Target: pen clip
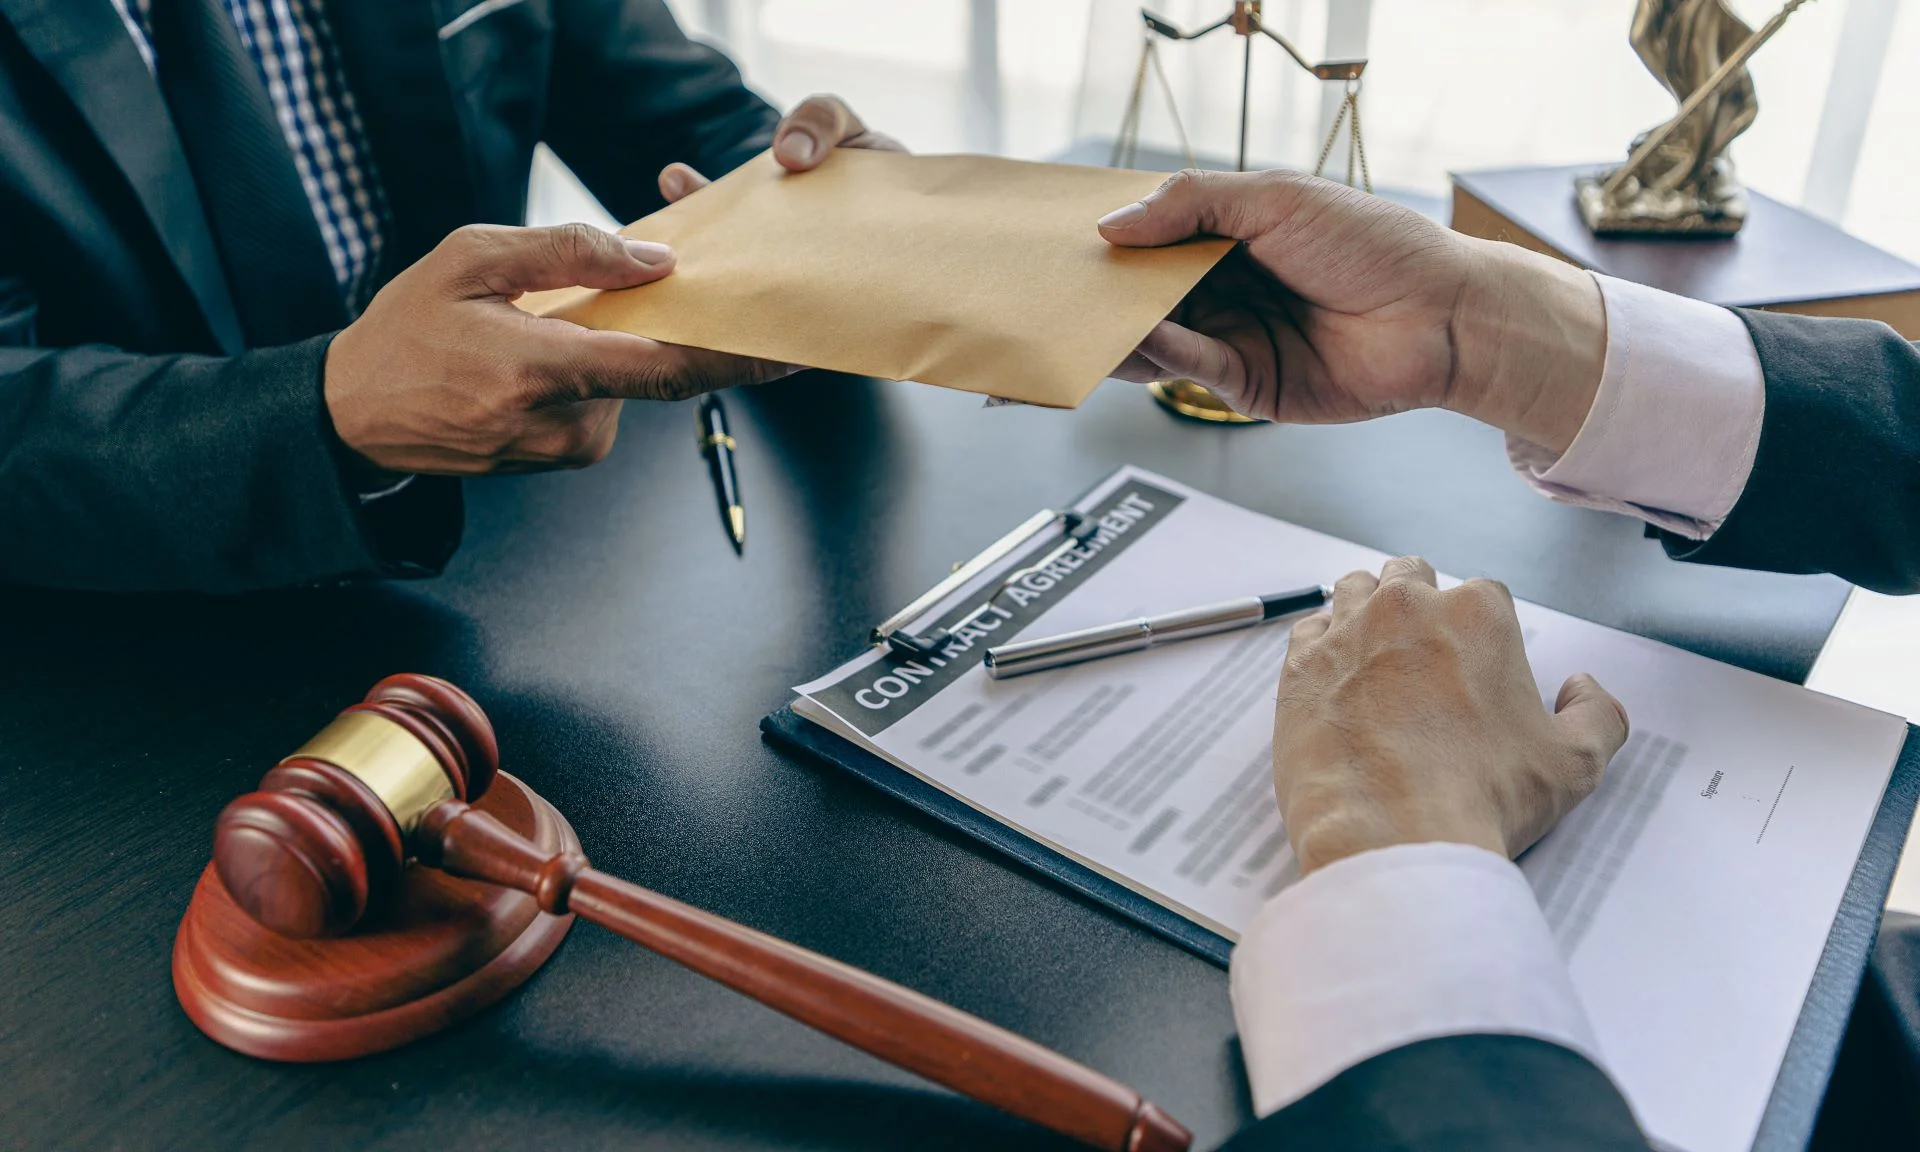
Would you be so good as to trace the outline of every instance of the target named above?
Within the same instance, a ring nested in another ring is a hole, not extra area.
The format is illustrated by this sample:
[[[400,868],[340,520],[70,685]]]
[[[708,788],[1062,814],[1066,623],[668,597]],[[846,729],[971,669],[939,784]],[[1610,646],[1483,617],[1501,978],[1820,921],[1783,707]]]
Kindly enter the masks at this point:
[[[1098,532],[1098,524],[1079,512],[1071,510],[1045,510],[1035,515],[958,568],[924,594],[872,630],[870,641],[884,644],[897,655],[909,658],[934,657],[951,638],[953,630],[967,626],[992,609],[995,600],[1009,587],[1031,573],[1055,561],[1068,550],[1081,545]],[[1056,526],[1063,534],[1062,540],[1038,560],[1007,573],[981,603],[949,629],[940,629],[918,636],[907,630],[907,626],[996,564],[1042,533]]]
[[[709,393],[702,396],[696,406],[696,440],[702,455],[711,455],[715,448],[723,446],[730,452],[737,450],[737,444],[730,434],[725,411],[716,395]]]

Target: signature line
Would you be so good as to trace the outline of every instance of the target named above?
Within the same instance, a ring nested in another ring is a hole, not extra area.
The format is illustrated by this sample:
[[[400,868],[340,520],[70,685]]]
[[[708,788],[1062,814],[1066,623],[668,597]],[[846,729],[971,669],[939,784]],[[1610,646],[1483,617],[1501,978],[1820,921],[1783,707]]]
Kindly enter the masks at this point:
[[[1791,764],[1776,796],[1761,830],[1755,841],[1756,845],[1763,839],[1787,785],[1790,781],[1795,767]]]

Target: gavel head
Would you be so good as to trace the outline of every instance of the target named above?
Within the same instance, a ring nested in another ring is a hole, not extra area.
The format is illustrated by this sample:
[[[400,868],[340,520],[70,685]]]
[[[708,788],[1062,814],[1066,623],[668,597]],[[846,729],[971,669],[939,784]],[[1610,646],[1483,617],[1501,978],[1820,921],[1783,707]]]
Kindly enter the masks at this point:
[[[311,937],[345,933],[395,890],[409,853],[409,841],[425,812],[446,799],[479,800],[499,768],[497,744],[489,721],[473,699],[448,682],[415,673],[390,676],[262,778],[258,790],[232,801],[216,820],[213,857],[218,876],[236,904],[264,926],[286,936]]]

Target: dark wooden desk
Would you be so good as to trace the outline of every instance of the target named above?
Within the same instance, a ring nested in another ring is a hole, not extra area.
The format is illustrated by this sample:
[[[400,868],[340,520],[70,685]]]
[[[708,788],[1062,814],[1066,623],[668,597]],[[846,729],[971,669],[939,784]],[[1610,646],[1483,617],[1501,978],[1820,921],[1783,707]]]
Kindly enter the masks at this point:
[[[614,457],[588,472],[472,483],[467,545],[442,580],[225,599],[100,597],[0,589],[0,1148],[51,1148],[1057,1148],[1057,1143],[915,1081],[584,924],[523,992],[470,1023],[408,1049],[335,1067],[254,1063],[204,1041],[175,1006],[168,949],[220,807],[385,673],[411,669],[450,677],[476,694],[498,726],[506,763],[569,814],[590,856],[608,870],[885,975],[1029,1035],[1136,1086],[1214,1144],[1249,1115],[1223,973],[1040,881],[831,770],[786,758],[760,743],[756,720],[858,645],[868,627],[1019,519],[1131,460],[1250,506],[1382,549],[1425,553],[1445,572],[1505,577],[1518,595],[1787,678],[1803,678],[1843,600],[1840,583],[1673,565],[1627,520],[1547,504],[1508,473],[1497,434],[1433,412],[1353,428],[1224,430],[1176,423],[1130,386],[1108,384],[1080,413],[981,408],[977,398],[902,385],[812,377],[733,400],[751,530],[744,562],[724,542],[688,406],[630,406]]]

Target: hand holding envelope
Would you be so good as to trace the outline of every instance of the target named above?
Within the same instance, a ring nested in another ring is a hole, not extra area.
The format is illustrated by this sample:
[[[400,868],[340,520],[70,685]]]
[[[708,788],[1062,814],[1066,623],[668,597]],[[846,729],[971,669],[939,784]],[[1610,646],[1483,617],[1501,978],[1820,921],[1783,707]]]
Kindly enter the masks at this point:
[[[622,240],[585,224],[533,229],[471,224],[454,231],[430,252],[394,276],[327,347],[321,391],[349,480],[358,493],[397,491],[406,476],[424,473],[462,475],[583,467],[603,459],[616,440],[622,403],[629,399],[671,399],[788,374],[792,366],[610,332],[585,332],[570,323],[531,318],[513,306],[522,294],[578,284],[610,289],[633,287],[672,275],[675,254],[664,245]],[[806,100],[775,127],[771,153],[787,171],[805,171],[840,149],[899,147],[865,125],[837,98],[821,96]],[[670,164],[659,176],[663,196],[674,200],[698,191],[707,181],[686,164]]]
[[[1093,223],[1117,205],[1144,197],[1164,180],[1154,173],[1029,163],[976,156],[922,156],[841,149],[808,173],[787,173],[766,153],[694,194],[623,229],[622,235],[671,245],[679,257],[674,275],[639,288],[609,291],[578,288],[528,294],[517,302],[529,312],[679,344],[794,364],[932,384],[1054,407],[1076,407],[1183,298],[1232,245],[1231,240],[1205,239],[1150,249],[1115,247],[1102,238]]]

